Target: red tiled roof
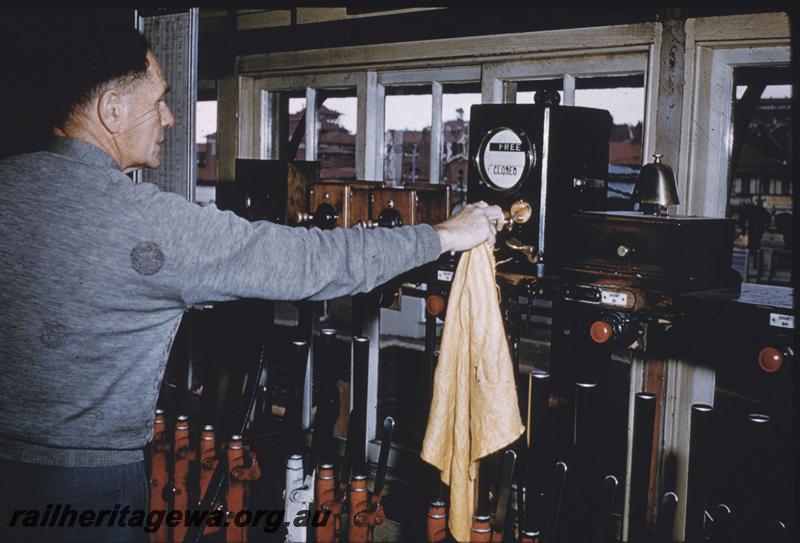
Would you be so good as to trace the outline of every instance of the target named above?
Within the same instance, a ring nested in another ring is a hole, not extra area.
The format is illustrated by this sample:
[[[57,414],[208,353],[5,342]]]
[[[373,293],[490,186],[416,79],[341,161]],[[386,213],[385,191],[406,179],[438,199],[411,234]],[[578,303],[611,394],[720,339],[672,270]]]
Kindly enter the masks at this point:
[[[347,133],[346,131],[326,131],[321,133],[319,141],[320,145],[330,143],[355,146],[355,142],[356,138],[355,135]]]
[[[609,162],[613,164],[637,167],[641,166],[642,162],[642,147],[640,143],[627,140],[628,141],[610,142],[609,147]]]

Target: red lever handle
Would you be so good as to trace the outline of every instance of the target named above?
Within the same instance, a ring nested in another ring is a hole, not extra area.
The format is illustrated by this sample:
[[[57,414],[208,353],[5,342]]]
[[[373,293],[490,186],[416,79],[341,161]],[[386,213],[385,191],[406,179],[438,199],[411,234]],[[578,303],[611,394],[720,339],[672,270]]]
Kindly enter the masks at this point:
[[[443,297],[438,295],[429,295],[426,300],[426,308],[429,314],[433,316],[439,316],[444,313],[446,307],[446,303]]]
[[[593,323],[590,328],[590,338],[596,343],[603,344],[609,341],[613,335],[613,330],[610,324],[607,322],[600,320]]]
[[[768,345],[760,351],[758,355],[758,366],[764,371],[768,373],[775,373],[782,367],[784,360],[783,354],[777,349]]]

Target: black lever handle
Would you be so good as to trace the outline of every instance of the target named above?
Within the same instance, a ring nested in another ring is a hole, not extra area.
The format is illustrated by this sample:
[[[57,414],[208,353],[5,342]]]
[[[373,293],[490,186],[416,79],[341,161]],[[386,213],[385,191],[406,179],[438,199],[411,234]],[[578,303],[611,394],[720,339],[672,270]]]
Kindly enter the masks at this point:
[[[495,512],[495,517],[493,525],[493,531],[497,533],[503,533],[504,531],[506,516],[516,460],[516,453],[512,450],[508,450],[504,453],[503,460],[500,484],[498,488],[498,494]]]
[[[353,442],[351,459],[354,472],[361,474],[365,473],[366,457],[366,417],[368,397],[368,383],[370,339],[364,336],[354,336],[352,343],[352,360],[351,383],[353,403],[351,409],[348,425],[348,447],[350,443],[350,427],[352,427]]]
[[[709,543],[731,543],[733,540],[733,525],[732,512],[729,506],[725,504],[717,504],[714,508],[710,517],[711,522],[710,529],[710,536]]]
[[[685,537],[687,543],[702,543],[704,539],[704,523],[710,489],[710,478],[711,468],[710,464],[712,444],[711,436],[713,409],[710,405],[700,404],[695,404],[691,407],[689,452],[688,465],[688,481],[686,495],[686,520]]]
[[[373,489],[373,497],[379,504],[382,493],[388,464],[388,459],[392,441],[392,436],[395,425],[395,420],[391,417],[385,417],[381,437],[381,444]]]
[[[676,510],[678,501],[677,495],[672,492],[666,492],[663,497],[656,520],[653,539],[654,543],[673,543],[673,539],[672,535]]]
[[[317,411],[314,420],[314,430],[312,440],[312,454],[314,463],[333,463],[335,459],[335,445],[333,430],[338,414],[339,407],[338,390],[336,384],[336,361],[333,355],[336,330],[331,328],[323,328],[320,332],[318,348],[314,352],[314,367],[318,369],[319,384],[318,389]]]
[[[544,543],[553,543],[555,540],[563,495],[566,482],[567,466],[564,462],[558,462],[555,466],[548,489],[548,504],[545,522],[544,539]]]
[[[594,531],[592,536],[591,543],[608,543],[611,539],[611,531],[614,502],[619,483],[616,477],[612,475],[607,475],[604,480],[602,492],[597,509],[597,514]]]

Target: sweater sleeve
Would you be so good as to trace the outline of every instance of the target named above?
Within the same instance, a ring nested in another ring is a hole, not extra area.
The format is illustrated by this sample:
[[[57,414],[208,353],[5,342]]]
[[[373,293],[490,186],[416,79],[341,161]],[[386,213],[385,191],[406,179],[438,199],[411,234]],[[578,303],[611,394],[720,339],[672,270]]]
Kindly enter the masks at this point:
[[[202,208],[175,195],[148,189],[142,208],[147,226],[164,253],[164,273],[161,279],[187,306],[204,301],[225,301],[240,298],[259,298],[275,300],[326,299],[367,291],[399,274],[434,260],[440,253],[440,242],[435,230],[427,224],[389,229],[339,228],[324,231],[317,228],[289,227],[264,221],[250,222],[229,211],[221,211],[212,204]]]

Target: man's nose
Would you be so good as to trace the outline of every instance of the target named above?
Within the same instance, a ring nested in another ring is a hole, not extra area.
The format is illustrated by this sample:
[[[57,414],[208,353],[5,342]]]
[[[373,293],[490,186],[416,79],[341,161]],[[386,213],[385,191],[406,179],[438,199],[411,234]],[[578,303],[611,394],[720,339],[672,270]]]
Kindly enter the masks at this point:
[[[167,104],[163,104],[164,110],[161,116],[161,121],[163,126],[167,128],[174,126],[175,119],[173,114]]]

